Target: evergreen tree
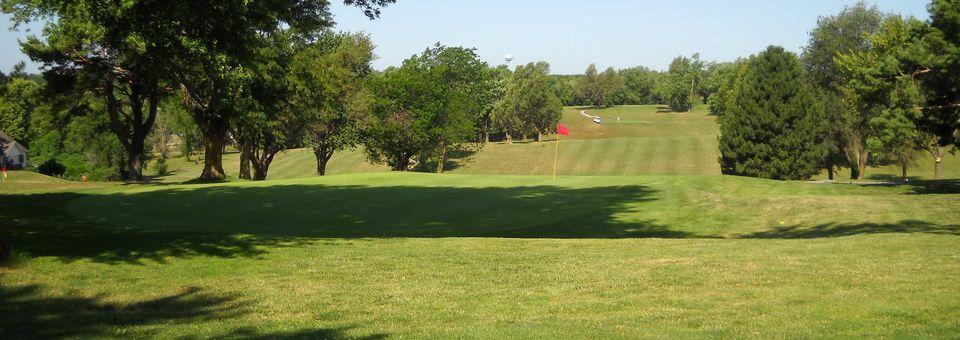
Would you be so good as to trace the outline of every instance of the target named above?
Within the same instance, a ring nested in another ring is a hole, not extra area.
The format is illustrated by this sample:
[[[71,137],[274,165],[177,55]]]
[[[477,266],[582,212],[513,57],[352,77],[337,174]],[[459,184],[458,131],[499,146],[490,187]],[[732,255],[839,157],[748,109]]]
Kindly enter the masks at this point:
[[[822,110],[804,81],[803,69],[798,56],[779,47],[773,45],[749,60],[741,83],[737,86],[734,107],[720,117],[720,131],[721,167],[724,173],[775,179],[806,179],[816,174],[818,170],[817,166],[824,153],[816,141],[818,117]]]

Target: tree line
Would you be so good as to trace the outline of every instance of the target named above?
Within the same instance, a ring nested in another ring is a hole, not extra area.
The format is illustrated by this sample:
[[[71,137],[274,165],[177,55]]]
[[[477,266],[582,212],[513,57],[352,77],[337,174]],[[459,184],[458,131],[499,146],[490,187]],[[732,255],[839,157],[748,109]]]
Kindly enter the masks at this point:
[[[41,171],[76,178],[143,180],[144,168],[152,157],[161,173],[176,144],[184,156],[204,163],[199,179],[223,179],[223,153],[231,146],[240,154],[240,178],[264,180],[277,153],[292,148],[305,147],[313,149],[319,176],[335,152],[362,146],[369,160],[402,171],[415,169],[442,172],[452,150],[483,144],[497,134],[510,141],[518,136],[536,135],[538,139],[559,122],[561,105],[547,62],[530,63],[512,69],[493,67],[480,60],[474,49],[437,44],[382,72],[371,69],[375,44],[364,34],[334,31],[328,0],[304,0],[270,3],[242,1],[83,1],[49,1],[21,0],[0,3],[0,10],[12,15],[15,25],[50,17],[42,36],[30,36],[20,47],[31,59],[42,64],[42,77],[29,76],[20,69],[0,78],[0,129],[13,131],[15,137],[30,148]],[[344,0],[345,4],[359,8],[373,21],[392,0]],[[7,102],[21,106],[6,111]]]
[[[720,123],[721,166],[724,173],[780,179],[807,179],[825,169],[833,180],[836,169],[849,167],[852,179],[863,179],[868,165],[891,163],[901,167],[901,180],[907,180],[907,168],[919,154],[928,154],[935,165],[934,178],[941,179],[942,159],[959,145],[960,99],[956,86],[960,73],[960,3],[955,1],[935,0],[928,7],[931,18],[927,21],[882,12],[861,2],[833,16],[821,17],[811,33],[809,42],[800,56],[773,45],[757,55],[738,61],[725,71],[711,106]]]
[[[633,67],[617,70],[611,67],[606,68],[603,72],[599,72],[595,64],[590,64],[582,75],[552,75],[557,83],[557,94],[564,106],[591,106],[599,108],[620,105],[651,105],[656,104],[665,105],[675,112],[687,112],[693,109],[694,105],[712,103],[721,83],[738,62],[703,62],[698,53],[691,56],[678,56],[672,60],[667,70],[660,71],[641,66]]]

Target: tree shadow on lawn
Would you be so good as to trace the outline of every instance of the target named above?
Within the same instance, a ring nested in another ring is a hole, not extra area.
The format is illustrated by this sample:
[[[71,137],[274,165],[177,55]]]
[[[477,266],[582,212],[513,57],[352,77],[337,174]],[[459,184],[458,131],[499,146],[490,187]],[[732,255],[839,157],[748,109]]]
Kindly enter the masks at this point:
[[[960,179],[923,180],[910,177],[910,181],[900,181],[899,176],[878,175],[874,175],[869,177],[874,180],[885,180],[886,182],[873,183],[869,182],[861,182],[856,184],[866,186],[889,187],[908,187],[912,194],[922,195],[939,194],[960,194]]]
[[[0,231],[9,234],[14,251],[34,256],[52,256],[66,262],[83,259],[104,263],[140,263],[144,260],[163,262],[168,258],[181,258],[197,256],[257,258],[272,248],[301,245],[325,239],[481,237],[506,238],[717,238],[678,229],[644,218],[643,203],[655,200],[656,190],[640,185],[575,188],[550,186],[500,187],[292,185],[251,186],[227,185],[194,187],[186,186],[137,192],[91,195],[72,193],[54,193],[23,195],[0,195],[0,223],[10,226]],[[868,233],[936,233],[958,235],[958,225],[938,225],[922,221],[904,221],[891,224],[830,224],[777,227],[747,235],[733,236],[745,238],[799,238],[844,236]]]
[[[255,237],[196,232],[146,229],[99,222],[70,215],[63,211],[63,206],[72,201],[93,196],[74,193],[46,193],[27,195],[0,195],[0,236],[8,239],[15,253],[25,253],[31,256],[54,256],[66,262],[83,259],[87,259],[100,263],[130,263],[139,264],[143,260],[151,260],[162,263],[169,257],[185,257],[195,255],[202,255],[227,258],[234,257],[256,257],[266,253],[257,246],[270,245],[289,241],[265,237]]]
[[[181,292],[166,296],[128,303],[110,302],[107,295],[89,296],[54,296],[46,289],[39,285],[30,285],[14,287],[0,285],[0,336],[11,339],[32,338],[109,338],[118,336],[128,338],[156,337],[158,330],[174,324],[183,326],[199,322],[238,319],[253,312],[250,302],[235,294],[209,294],[200,288],[188,287]],[[314,339],[337,339],[354,338],[345,332],[356,327],[307,329],[290,332],[266,332],[250,328],[236,329],[215,337],[227,339],[277,339],[281,338]],[[362,339],[386,339],[386,334],[376,334]],[[180,334],[184,338],[195,338],[200,334]],[[208,327],[217,327],[214,333],[225,325],[214,323]],[[196,330],[198,326],[185,326],[184,330]],[[125,333],[117,333],[122,329]]]
[[[941,225],[919,220],[906,220],[895,223],[825,223],[811,226],[799,225],[776,227],[766,230],[740,236],[740,238],[792,239],[817,238],[850,236],[861,234],[894,233],[922,233],[952,235],[960,235],[960,224],[946,225]]]
[[[208,187],[201,190],[185,189],[158,190],[131,194],[120,194],[81,200],[67,209],[72,214],[101,222],[130,221],[131,225],[152,230],[176,230],[293,238],[466,237],[579,238],[680,237],[690,237],[689,233],[674,231],[646,220],[621,220],[618,215],[635,211],[637,203],[651,201],[654,190],[637,185],[581,188],[566,188],[550,186],[504,187],[464,187],[275,185],[267,187],[227,186]]]
[[[32,256],[52,256],[66,262],[83,259],[104,263],[140,263],[144,260],[163,262],[168,258],[199,256],[255,258],[266,253],[267,248],[299,245],[321,239],[357,239],[403,237],[424,238],[457,237],[566,238],[633,238],[648,237],[681,238],[695,235],[644,220],[618,218],[619,214],[634,212],[637,208],[632,204],[653,200],[654,190],[643,186],[621,186],[578,188],[546,186],[465,188],[459,187],[279,185],[259,187],[225,185],[152,190],[143,192],[90,195],[75,193],[47,193],[24,195],[0,195],[0,221],[9,226],[0,231],[8,234],[14,251]]]
[[[960,194],[960,179],[951,179],[947,180],[932,180],[912,181],[900,184],[910,186],[913,193],[921,195],[932,194]]]
[[[32,285],[16,287],[7,287],[0,285],[0,334],[9,339],[24,338],[47,338],[117,336],[108,328],[113,327],[123,327],[161,325],[165,323],[210,320],[235,317],[246,312],[246,303],[236,301],[237,296],[214,296],[206,294],[199,288],[187,288],[183,292],[163,297],[126,304],[105,301],[107,296],[80,297],[76,296],[52,296],[39,285]]]

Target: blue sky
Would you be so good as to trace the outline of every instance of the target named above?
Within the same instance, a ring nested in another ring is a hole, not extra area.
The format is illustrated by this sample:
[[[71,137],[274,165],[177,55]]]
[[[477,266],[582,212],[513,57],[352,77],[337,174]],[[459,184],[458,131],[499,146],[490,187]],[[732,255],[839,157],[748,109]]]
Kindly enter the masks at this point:
[[[608,0],[583,1],[515,0],[460,1],[422,0],[400,0],[385,10],[380,20],[370,21],[358,10],[333,0],[338,30],[363,31],[371,35],[377,46],[375,67],[379,69],[393,65],[437,42],[453,46],[475,47],[482,58],[492,64],[502,64],[504,54],[514,54],[514,64],[541,60],[550,61],[553,73],[563,74],[580,73],[593,61],[599,66],[621,68],[640,65],[663,70],[675,56],[700,52],[702,60],[730,60],[756,53],[772,43],[797,52],[807,42],[809,30],[815,25],[818,16],[835,14],[856,0],[809,0],[805,1],[749,0],[620,1]],[[18,61],[26,59],[19,51],[16,40],[31,34],[39,34],[39,27],[34,24],[32,33],[0,31],[0,69],[8,70]],[[870,0],[882,10],[927,19],[926,0]],[[10,26],[7,16],[1,16],[2,29]]]

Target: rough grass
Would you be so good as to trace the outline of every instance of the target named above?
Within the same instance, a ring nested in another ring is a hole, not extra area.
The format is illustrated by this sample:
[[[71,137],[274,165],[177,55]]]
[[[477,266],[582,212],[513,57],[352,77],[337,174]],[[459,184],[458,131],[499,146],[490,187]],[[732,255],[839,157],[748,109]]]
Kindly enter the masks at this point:
[[[771,181],[725,176],[640,176],[578,177],[496,176],[375,173],[277,181],[195,185],[115,186],[97,189],[0,195],[0,221],[10,221],[9,238],[28,259],[0,273],[0,335],[13,338],[28,336],[135,337],[299,337],[322,338],[361,337],[523,338],[544,337],[955,337],[960,335],[960,260],[955,251],[960,244],[960,183],[949,181],[893,186],[863,186]]]

